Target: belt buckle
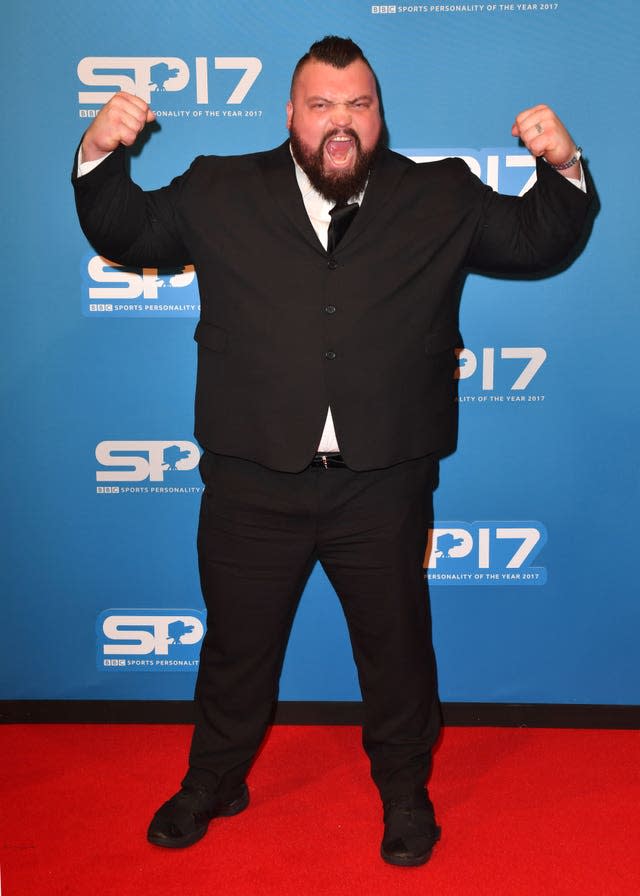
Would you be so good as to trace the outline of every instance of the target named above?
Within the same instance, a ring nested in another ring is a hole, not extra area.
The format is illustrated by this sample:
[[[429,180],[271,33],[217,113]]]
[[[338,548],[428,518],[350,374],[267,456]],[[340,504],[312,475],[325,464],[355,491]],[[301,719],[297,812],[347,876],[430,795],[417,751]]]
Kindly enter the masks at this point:
[[[325,454],[321,454],[321,461],[324,468],[324,469],[328,469],[328,462],[327,455]]]

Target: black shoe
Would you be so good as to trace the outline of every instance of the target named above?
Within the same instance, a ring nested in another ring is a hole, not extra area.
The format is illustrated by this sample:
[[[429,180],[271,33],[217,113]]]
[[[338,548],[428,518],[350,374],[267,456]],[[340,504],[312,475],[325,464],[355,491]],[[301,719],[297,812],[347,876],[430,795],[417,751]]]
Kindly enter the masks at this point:
[[[430,857],[433,849],[440,837],[441,829],[436,823],[433,807],[425,792],[424,796],[400,798],[384,802],[384,819],[385,829],[381,847],[381,857],[389,864],[401,866],[416,866],[424,864]]]
[[[236,799],[222,802],[204,788],[183,788],[159,808],[148,827],[147,838],[154,845],[171,848],[183,848],[194,844],[206,834],[209,823],[214,817],[227,817],[235,815],[244,810],[249,804],[248,788],[244,784],[242,790]]]

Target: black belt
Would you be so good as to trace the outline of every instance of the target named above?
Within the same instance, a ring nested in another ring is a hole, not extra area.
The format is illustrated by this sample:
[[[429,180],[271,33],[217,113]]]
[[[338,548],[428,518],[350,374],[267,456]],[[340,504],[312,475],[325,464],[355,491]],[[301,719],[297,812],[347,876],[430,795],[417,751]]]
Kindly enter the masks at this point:
[[[310,464],[311,467],[318,467],[326,469],[333,468],[346,468],[347,466],[340,453],[329,453],[323,454],[319,453],[315,455]]]

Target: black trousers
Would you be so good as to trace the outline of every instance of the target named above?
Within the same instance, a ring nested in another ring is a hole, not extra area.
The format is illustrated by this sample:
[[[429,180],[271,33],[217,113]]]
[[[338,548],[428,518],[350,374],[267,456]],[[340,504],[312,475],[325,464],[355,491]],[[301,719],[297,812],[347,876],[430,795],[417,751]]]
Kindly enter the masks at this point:
[[[200,463],[204,487],[198,537],[200,576],[207,613],[207,629],[202,648],[195,697],[196,721],[185,784],[206,784],[223,796],[236,794],[264,737],[277,698],[279,677],[293,617],[312,565],[319,560],[339,596],[347,621],[364,704],[363,745],[370,759],[372,776],[384,800],[422,790],[430,769],[431,750],[440,730],[440,717],[429,603],[423,568],[427,532],[432,520],[432,494],[437,476],[437,462],[427,457],[368,473],[311,467],[298,474],[275,472],[252,462],[205,453]]]

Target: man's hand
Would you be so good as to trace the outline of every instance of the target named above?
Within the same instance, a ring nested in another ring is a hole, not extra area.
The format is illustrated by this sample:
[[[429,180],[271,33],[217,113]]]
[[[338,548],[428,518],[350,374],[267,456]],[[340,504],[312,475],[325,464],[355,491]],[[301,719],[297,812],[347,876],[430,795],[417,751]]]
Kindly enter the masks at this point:
[[[155,114],[144,100],[125,92],[117,92],[100,111],[85,134],[82,144],[82,161],[86,162],[100,159],[117,148],[120,144],[131,146],[147,123],[155,120]]]
[[[525,110],[518,115],[512,128],[512,135],[521,139],[531,154],[536,157],[544,156],[547,161],[553,165],[565,163],[572,158],[576,150],[576,145],[562,122],[548,106],[541,104]],[[580,178],[580,166],[578,162],[573,167],[560,171],[564,176],[576,178]]]

